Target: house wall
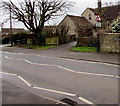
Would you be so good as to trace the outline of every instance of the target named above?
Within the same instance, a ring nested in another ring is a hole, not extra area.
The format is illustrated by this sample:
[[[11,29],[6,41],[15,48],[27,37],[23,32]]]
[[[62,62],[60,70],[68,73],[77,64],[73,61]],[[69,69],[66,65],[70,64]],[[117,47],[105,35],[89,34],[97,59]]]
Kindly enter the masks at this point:
[[[90,22],[94,25],[96,24],[96,20],[95,22],[97,15],[96,15],[89,9],[85,9],[87,10],[83,12],[82,16],[84,17]],[[91,18],[92,17],[90,21],[89,18],[89,14],[91,14]]]
[[[108,34],[100,35],[100,48],[101,52],[107,52],[120,53],[120,44],[119,46],[120,42],[119,44],[120,40],[120,34],[118,33],[114,34],[116,33],[106,33]]]
[[[63,26],[67,26],[69,28],[68,35],[68,36],[71,35],[76,35],[76,39],[78,36],[78,35],[76,31],[75,32],[76,28],[76,27],[69,17],[67,16],[59,25],[58,27]]]

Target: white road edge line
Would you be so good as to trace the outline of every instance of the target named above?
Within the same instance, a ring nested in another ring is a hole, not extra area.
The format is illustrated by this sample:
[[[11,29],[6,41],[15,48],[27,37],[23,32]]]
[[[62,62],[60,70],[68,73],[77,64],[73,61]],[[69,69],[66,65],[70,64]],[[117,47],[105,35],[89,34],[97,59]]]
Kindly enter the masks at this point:
[[[16,76],[24,82],[24,83],[30,87],[33,86],[23,78],[20,76]]]
[[[85,62],[95,64],[100,64],[112,66],[116,67],[120,67],[119,65],[112,64],[108,63],[96,62],[89,61],[81,60],[77,60],[64,58],[54,57],[48,57],[40,55],[38,55],[36,56],[47,58],[52,58],[59,59],[66,60],[74,62]]]
[[[21,76],[17,76],[17,74],[14,74],[2,72],[2,74],[6,74],[10,75],[14,76],[12,75],[16,76],[23,81],[26,85],[35,89],[42,90],[50,92],[57,93],[64,95],[72,96],[76,96],[76,94],[69,93],[65,92],[59,91],[54,90],[45,88],[37,87],[32,86],[32,85],[23,78]],[[77,98],[88,104],[95,104],[91,102],[84,98],[80,97]],[[52,98],[51,100],[53,100]],[[61,101],[60,103],[62,103]]]
[[[92,63],[96,64],[94,63],[100,64],[112,66],[116,67],[120,67],[120,65],[111,64],[107,63],[96,62],[86,61],[82,60],[82,61],[81,60],[77,60],[64,58],[54,57],[50,57],[36,54],[34,54],[34,55],[45,58],[50,58],[61,59],[70,61],[75,62],[82,62]],[[18,53],[16,54],[21,54],[24,55],[22,54],[27,55],[25,53]],[[10,52],[5,52],[8,53],[12,53]]]
[[[44,98],[58,103],[57,104],[61,103],[61,104],[67,104],[63,102],[54,99],[48,98],[48,97],[42,96]],[[17,74],[6,73],[10,75],[15,75],[16,76]],[[5,79],[3,77],[0,77],[0,79]],[[23,81],[22,79],[23,79],[22,77],[20,78],[20,77],[17,77],[21,79]],[[32,86],[28,86],[33,88]],[[3,74],[5,74],[4,72]],[[26,83],[24,82],[26,84]],[[22,78],[22,79],[21,78]]]
[[[44,64],[34,63],[29,61],[25,59],[14,59],[8,57],[8,56],[4,56],[8,59],[15,60],[21,60],[26,62],[30,64],[36,65],[49,66],[58,67],[58,68],[66,70],[70,72],[81,74],[93,75],[97,76],[110,77],[115,78],[113,77],[117,78],[120,78],[120,77],[112,75],[102,74],[91,73],[85,72],[74,71],[74,70],[64,67],[57,65],[48,64]]]
[[[77,98],[84,102],[88,104],[95,104],[90,101],[82,97],[79,97]]]
[[[76,94],[69,93],[60,91],[53,90],[45,88],[38,87],[34,87],[32,88],[37,89],[47,91],[57,93],[70,96],[76,96]]]
[[[115,76],[116,78],[120,78],[119,76]]]
[[[17,74],[8,73],[4,72],[0,72],[1,74],[5,74],[15,76],[17,76]]]
[[[7,56],[5,56],[5,58],[13,60],[25,60],[23,59],[16,59],[10,58]]]

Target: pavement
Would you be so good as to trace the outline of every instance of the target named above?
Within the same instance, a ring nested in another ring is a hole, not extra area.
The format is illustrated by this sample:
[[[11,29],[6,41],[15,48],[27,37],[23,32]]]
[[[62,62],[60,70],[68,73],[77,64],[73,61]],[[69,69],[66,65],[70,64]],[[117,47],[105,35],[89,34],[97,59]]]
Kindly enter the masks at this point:
[[[10,105],[15,104],[27,104],[25,105],[29,104],[33,105],[36,104],[40,104],[38,105],[43,104],[61,104],[54,101],[47,99],[43,97],[39,96],[35,94],[31,91],[29,91],[19,87],[12,83],[8,81],[3,79],[0,79],[1,80],[2,80],[2,106],[4,106],[6,104],[12,104]]]
[[[114,53],[83,53],[70,51],[70,47],[71,48],[77,43],[75,42],[71,42],[73,43],[69,43],[64,45],[57,46],[57,47],[46,50],[40,50],[26,49],[14,47],[4,47],[3,46],[2,51],[14,52],[23,53],[27,53],[31,54],[30,53],[44,56],[53,57],[65,58],[72,59],[83,60],[97,62],[107,63],[114,64],[119,64],[120,66],[119,58],[120,54]]]

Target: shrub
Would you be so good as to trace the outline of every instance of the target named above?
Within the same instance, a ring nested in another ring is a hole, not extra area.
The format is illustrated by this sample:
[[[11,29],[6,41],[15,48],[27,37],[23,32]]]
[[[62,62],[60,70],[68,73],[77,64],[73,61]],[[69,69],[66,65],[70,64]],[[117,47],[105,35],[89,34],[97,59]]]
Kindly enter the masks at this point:
[[[119,16],[116,20],[115,19],[111,25],[111,29],[113,33],[120,33],[120,18]]]

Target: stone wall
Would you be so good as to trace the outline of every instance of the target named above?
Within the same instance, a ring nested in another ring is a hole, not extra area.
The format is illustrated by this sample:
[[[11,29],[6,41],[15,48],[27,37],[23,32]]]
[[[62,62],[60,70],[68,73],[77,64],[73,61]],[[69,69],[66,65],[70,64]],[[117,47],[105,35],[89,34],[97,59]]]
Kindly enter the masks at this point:
[[[120,53],[120,33],[106,33],[108,34],[100,35],[100,48],[101,52],[109,52],[116,53]]]

